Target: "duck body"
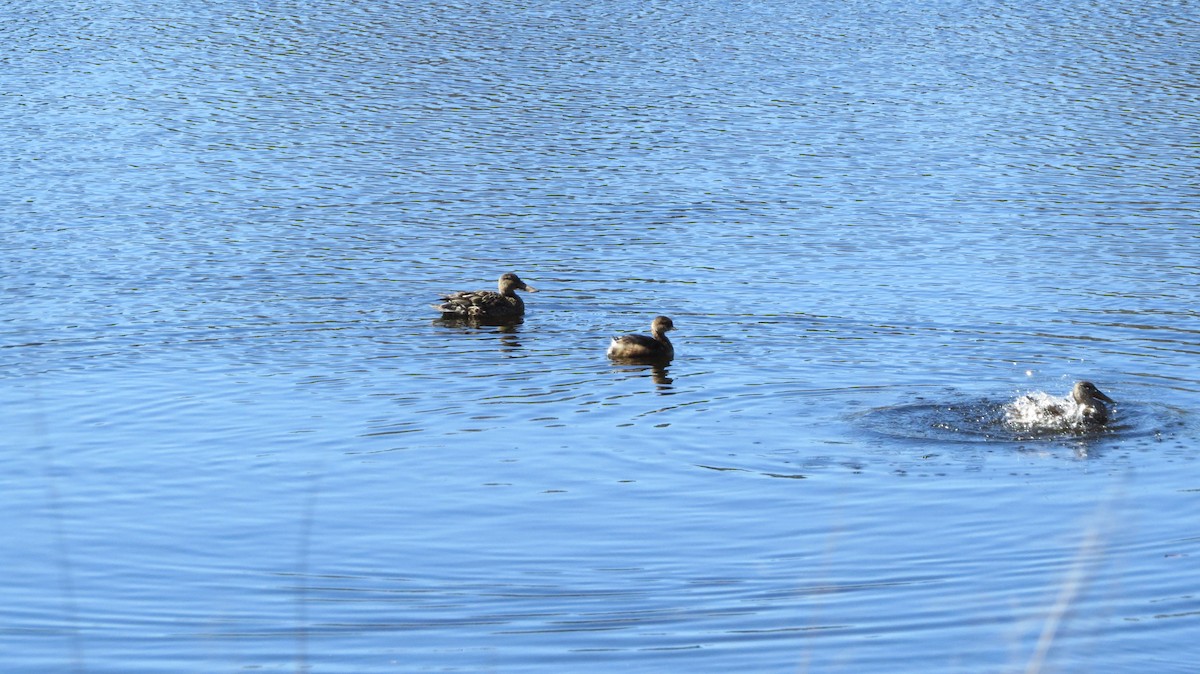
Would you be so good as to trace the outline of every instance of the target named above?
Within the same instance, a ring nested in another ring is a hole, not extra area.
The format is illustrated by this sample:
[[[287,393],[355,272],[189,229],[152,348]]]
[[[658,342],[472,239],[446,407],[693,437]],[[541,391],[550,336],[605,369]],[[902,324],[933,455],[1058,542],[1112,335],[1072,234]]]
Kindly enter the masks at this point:
[[[515,290],[523,290],[536,293],[536,289],[522,281],[515,273],[506,273],[498,279],[498,292],[486,290],[454,292],[441,297],[442,304],[432,305],[434,309],[441,311],[443,319],[458,320],[480,323],[501,323],[517,321],[523,317],[525,310],[524,302]]]
[[[673,347],[665,332],[674,329],[673,321],[667,316],[658,316],[653,321],[651,327],[651,335],[631,334],[613,337],[607,351],[607,356],[613,360],[663,363],[672,360],[674,355]]]

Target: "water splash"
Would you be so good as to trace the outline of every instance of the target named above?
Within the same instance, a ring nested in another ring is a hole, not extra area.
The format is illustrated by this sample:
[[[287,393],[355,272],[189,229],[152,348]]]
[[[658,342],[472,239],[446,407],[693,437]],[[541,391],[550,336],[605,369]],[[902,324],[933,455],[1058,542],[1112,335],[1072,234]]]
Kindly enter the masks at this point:
[[[1097,429],[1095,424],[1089,423],[1083,416],[1084,407],[1071,398],[1060,398],[1038,391],[1020,396],[1003,407],[1005,423],[1017,432],[1054,433],[1085,432]]]
[[[1054,441],[1078,442],[1104,438],[1116,439],[1159,435],[1181,426],[1185,420],[1180,410],[1151,403],[1124,401],[1110,409],[1112,416],[1107,424],[1101,425],[1084,422],[1081,407],[1074,400],[1056,397],[1042,392],[1032,392],[1007,401],[982,398],[954,398],[943,401],[927,401],[872,409],[853,415],[859,425],[877,434],[903,439],[952,443]]]

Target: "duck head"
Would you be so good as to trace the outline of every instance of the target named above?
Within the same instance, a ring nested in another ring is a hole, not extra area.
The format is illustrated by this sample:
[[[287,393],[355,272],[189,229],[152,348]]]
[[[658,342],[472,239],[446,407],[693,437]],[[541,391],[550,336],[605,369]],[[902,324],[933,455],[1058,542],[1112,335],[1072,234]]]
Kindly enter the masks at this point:
[[[1084,381],[1076,383],[1072,390],[1072,397],[1079,406],[1080,414],[1085,422],[1091,424],[1105,424],[1108,420],[1108,411],[1102,401],[1112,403],[1114,401],[1089,382]]]
[[[652,334],[661,335],[665,334],[665,332],[675,329],[672,319],[666,316],[658,316],[653,319],[651,327]]]
[[[1080,381],[1075,384],[1072,391],[1072,396],[1075,401],[1082,405],[1093,404],[1097,400],[1103,401],[1111,403],[1115,402],[1108,396],[1099,390],[1093,383],[1085,381]]]
[[[503,295],[512,295],[515,290],[524,290],[528,292],[537,292],[536,288],[528,285],[524,282],[514,273],[505,273],[500,277],[498,282],[499,292]]]

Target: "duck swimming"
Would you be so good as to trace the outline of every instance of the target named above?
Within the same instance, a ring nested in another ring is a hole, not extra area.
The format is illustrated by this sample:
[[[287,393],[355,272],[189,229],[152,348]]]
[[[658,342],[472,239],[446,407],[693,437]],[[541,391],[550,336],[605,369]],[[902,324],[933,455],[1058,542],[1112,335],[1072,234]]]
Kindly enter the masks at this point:
[[[442,313],[442,319],[463,320],[483,323],[490,322],[509,322],[519,320],[524,314],[524,302],[514,291],[521,290],[537,292],[535,288],[526,284],[514,273],[505,273],[498,279],[498,292],[484,290],[455,292],[441,297],[443,303],[431,306]]]
[[[666,332],[675,329],[671,318],[664,316],[658,316],[652,320],[650,336],[639,334],[631,334],[613,337],[607,351],[607,357],[616,360],[651,362],[665,362],[673,359],[674,353],[673,346],[667,337]]]

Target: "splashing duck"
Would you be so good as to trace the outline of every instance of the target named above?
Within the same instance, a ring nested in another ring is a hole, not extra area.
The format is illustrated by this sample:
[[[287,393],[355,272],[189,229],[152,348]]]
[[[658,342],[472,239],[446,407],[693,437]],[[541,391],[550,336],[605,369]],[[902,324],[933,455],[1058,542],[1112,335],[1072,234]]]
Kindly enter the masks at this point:
[[[1059,398],[1040,392],[1023,395],[1005,406],[1005,415],[1009,423],[1023,429],[1048,431],[1059,430],[1077,430],[1101,426],[1109,420],[1109,412],[1104,403],[1115,402],[1090,382],[1081,381],[1074,384],[1069,398]]]
[[[1109,417],[1107,408],[1103,402],[1114,403],[1112,399],[1097,388],[1093,383],[1086,381],[1079,381],[1073,387],[1071,395],[1078,408],[1078,413],[1085,423],[1098,425],[1106,423]]]
[[[442,319],[463,320],[477,322],[502,322],[515,321],[523,316],[525,308],[522,298],[516,294],[516,290],[523,290],[529,292],[537,292],[535,288],[525,283],[514,273],[506,273],[498,278],[498,292],[483,290],[454,292],[441,297],[442,303],[430,306],[442,313]]]
[[[607,356],[615,360],[653,362],[666,362],[672,360],[674,355],[673,346],[665,333],[675,328],[671,318],[664,316],[658,316],[652,320],[650,336],[639,334],[630,334],[613,337],[607,351]]]

